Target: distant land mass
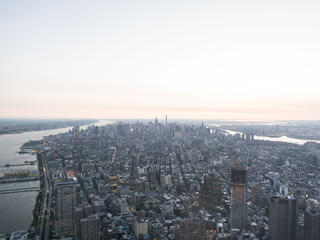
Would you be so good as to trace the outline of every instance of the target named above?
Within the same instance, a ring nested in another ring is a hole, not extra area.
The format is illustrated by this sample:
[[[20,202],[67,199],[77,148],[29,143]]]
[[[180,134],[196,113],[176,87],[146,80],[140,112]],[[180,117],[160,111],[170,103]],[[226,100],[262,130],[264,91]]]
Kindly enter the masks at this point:
[[[60,128],[71,127],[77,125],[81,126],[98,122],[97,120],[93,119],[80,119],[76,120],[72,119],[0,119],[0,135],[7,134],[15,134],[25,132],[36,131],[56,129]]]

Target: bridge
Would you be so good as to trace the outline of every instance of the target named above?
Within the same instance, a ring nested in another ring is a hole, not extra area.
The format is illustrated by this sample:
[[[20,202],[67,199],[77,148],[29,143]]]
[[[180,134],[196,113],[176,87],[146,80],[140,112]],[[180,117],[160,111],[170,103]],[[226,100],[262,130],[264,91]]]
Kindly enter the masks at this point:
[[[27,192],[40,191],[39,187],[28,187],[26,188],[20,188],[10,189],[6,189],[0,190],[0,194],[8,194],[12,193]]]

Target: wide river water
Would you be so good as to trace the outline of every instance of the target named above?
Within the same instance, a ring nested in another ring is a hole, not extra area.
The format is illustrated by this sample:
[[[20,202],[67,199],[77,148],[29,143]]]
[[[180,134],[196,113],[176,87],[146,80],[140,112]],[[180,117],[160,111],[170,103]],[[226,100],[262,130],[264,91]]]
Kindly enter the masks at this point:
[[[257,140],[269,141],[280,142],[292,143],[295,144],[302,145],[308,142],[312,142],[320,144],[320,141],[318,140],[301,139],[293,138],[285,136],[277,137],[271,137],[254,135],[254,139]],[[212,123],[207,125],[221,128],[227,133],[228,134],[234,135],[239,134],[241,135],[243,133],[237,131],[229,130],[226,128],[222,128],[221,125],[221,124]],[[263,124],[267,124],[268,126],[268,122]]]
[[[299,139],[289,137],[285,136],[277,137],[270,137],[254,135],[254,139],[257,140],[271,141],[278,142],[282,142],[291,143],[295,144],[302,145],[308,142],[312,142],[319,143],[320,145],[320,141],[319,140],[315,140]],[[229,130],[224,130],[228,133],[232,135],[238,134],[242,134],[243,133],[235,131]]]
[[[16,230],[27,229],[32,217],[32,212],[37,194],[37,192],[24,192],[20,193],[0,194],[0,233],[9,233]],[[23,163],[27,160],[32,161],[36,160],[36,156],[27,154],[18,154],[19,148],[25,143],[31,140],[41,140],[44,136],[53,135],[69,131],[73,127],[63,128],[51,130],[36,131],[13,134],[0,135],[0,167],[8,163],[13,164],[19,164]],[[39,186],[39,181],[32,182],[15,183],[5,184],[0,184],[0,189],[10,189],[28,187],[34,187]],[[0,174],[9,170],[15,170],[24,168],[37,170],[37,166],[29,166],[27,167],[20,167],[5,169],[7,168],[0,168]],[[96,126],[101,126],[112,122],[107,120],[102,120],[93,124]],[[85,125],[80,128],[85,128],[90,125]]]

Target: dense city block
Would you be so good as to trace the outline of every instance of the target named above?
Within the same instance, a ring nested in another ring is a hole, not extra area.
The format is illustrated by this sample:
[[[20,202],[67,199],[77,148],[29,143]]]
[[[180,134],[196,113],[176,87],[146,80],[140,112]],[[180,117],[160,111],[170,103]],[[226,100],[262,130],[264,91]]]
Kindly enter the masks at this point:
[[[98,127],[93,125],[86,129],[81,129],[77,126],[68,132],[46,137],[42,141],[37,153],[41,167],[40,174],[42,185],[42,203],[36,226],[29,230],[29,238],[38,236],[42,239],[79,239],[84,240],[113,239],[154,239],[175,239],[179,240],[214,239],[320,240],[319,225],[320,213],[319,209],[320,189],[319,171],[320,167],[320,144],[310,143],[302,145],[267,141],[255,140],[253,135],[229,134],[219,127],[201,124],[187,124],[156,120],[148,122],[118,122]]]

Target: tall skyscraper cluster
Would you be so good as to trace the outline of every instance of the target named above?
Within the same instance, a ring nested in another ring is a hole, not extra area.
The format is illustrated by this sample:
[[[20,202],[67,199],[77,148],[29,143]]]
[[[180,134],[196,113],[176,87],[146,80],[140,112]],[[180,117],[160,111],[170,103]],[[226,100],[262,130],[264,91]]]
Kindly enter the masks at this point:
[[[78,240],[100,240],[100,220],[99,215],[93,214],[93,210],[91,205],[87,204],[80,204],[79,187],[73,181],[64,182],[56,183],[56,197],[57,201],[56,210],[56,222],[55,220],[56,228],[56,236],[61,237],[73,237]]]
[[[288,188],[285,186],[281,186],[279,193],[269,199],[269,216],[270,238],[272,240],[296,240],[300,239],[298,236],[298,201],[293,196],[288,194]],[[232,229],[246,230],[247,228],[247,169],[239,167],[234,167],[231,171],[231,198],[230,225]],[[315,201],[311,206],[307,206],[305,211],[304,232],[304,240],[320,240],[320,207],[319,203]]]

